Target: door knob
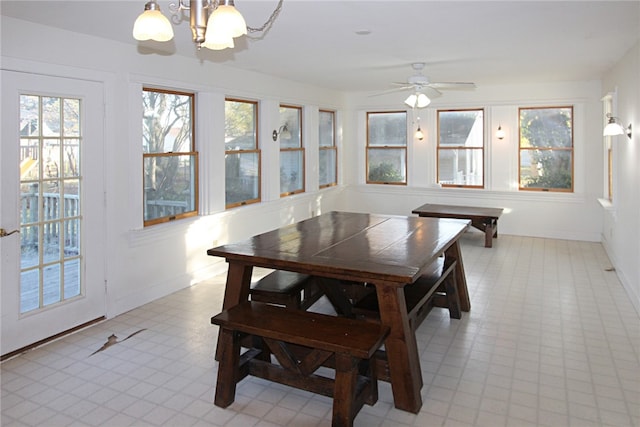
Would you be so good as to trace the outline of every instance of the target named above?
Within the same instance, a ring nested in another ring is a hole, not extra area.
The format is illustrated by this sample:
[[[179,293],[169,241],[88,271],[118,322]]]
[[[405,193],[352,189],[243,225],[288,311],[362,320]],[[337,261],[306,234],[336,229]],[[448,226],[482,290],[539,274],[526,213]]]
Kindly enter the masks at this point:
[[[18,229],[8,232],[3,228],[0,228],[0,238],[8,236],[13,234],[21,232]]]

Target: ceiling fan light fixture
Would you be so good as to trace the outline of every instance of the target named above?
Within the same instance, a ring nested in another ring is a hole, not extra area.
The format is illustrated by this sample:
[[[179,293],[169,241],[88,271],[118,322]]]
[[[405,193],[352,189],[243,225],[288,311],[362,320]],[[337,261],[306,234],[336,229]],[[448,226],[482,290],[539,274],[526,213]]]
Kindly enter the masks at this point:
[[[408,96],[405,100],[405,104],[412,108],[424,108],[429,105],[431,101],[425,94],[421,93],[415,93],[417,94],[412,94]]]

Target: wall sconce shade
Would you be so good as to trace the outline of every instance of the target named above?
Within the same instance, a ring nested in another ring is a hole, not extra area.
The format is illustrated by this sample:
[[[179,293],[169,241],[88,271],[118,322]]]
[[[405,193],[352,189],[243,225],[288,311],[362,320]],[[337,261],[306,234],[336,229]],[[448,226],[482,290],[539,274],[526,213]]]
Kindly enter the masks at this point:
[[[277,141],[278,137],[280,136],[283,138],[288,139],[292,138],[290,132],[286,123],[285,124],[281,126],[278,130],[274,130],[272,134],[272,137],[273,141]]]
[[[501,140],[505,138],[505,132],[501,127],[501,125],[499,125],[495,135],[497,139]]]
[[[261,32],[271,27],[281,9],[283,0],[279,0],[275,9],[264,24],[258,28],[248,27],[243,17],[235,7],[234,0],[178,0],[169,5],[175,16],[185,10],[190,10],[190,24],[194,42],[199,50],[202,47],[214,50],[219,50],[235,47],[233,39],[247,34],[248,31],[255,32]],[[156,0],[150,0],[145,6],[145,10],[135,21],[133,32],[133,36],[137,41],[152,40],[163,42],[171,40],[174,36],[173,30],[169,21],[161,12]]]
[[[424,134],[421,129],[419,125],[415,133],[415,138],[421,141],[424,139]]]
[[[631,124],[625,129],[623,125],[620,124],[619,118],[615,117],[608,113],[607,116],[608,122],[603,131],[603,136],[614,136],[626,134],[630,140],[632,137],[632,126]]]

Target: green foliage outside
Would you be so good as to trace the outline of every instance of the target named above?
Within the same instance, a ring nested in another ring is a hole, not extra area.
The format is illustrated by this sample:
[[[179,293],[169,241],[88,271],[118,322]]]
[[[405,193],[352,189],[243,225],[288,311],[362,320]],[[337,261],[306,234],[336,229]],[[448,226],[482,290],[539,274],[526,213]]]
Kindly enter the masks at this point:
[[[520,113],[520,145],[521,149],[520,184],[523,188],[572,189],[572,107],[566,107],[558,108],[522,109]],[[523,159],[529,159],[525,163]]]
[[[391,163],[387,162],[383,162],[376,165],[370,167],[368,177],[368,182],[404,182],[403,177],[396,167]]]

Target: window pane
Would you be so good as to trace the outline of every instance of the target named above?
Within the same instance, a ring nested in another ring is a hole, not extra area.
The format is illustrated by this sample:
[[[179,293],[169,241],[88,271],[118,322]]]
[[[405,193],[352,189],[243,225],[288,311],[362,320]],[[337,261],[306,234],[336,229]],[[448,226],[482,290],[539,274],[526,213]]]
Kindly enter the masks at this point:
[[[321,149],[319,152],[319,186],[326,186],[337,182],[336,175],[336,153],[335,149]]]
[[[238,150],[253,150],[257,148],[256,135],[256,102],[233,101],[227,100],[225,103],[225,151]]]
[[[280,114],[279,139],[281,148],[298,148],[302,147],[301,130],[301,108],[295,107],[286,107],[280,106]]]
[[[520,108],[520,188],[552,190],[572,190],[573,158],[572,107],[550,107],[546,108]]]
[[[319,111],[319,147],[330,147],[334,146],[335,142],[334,131],[334,113],[330,111]]]
[[[483,151],[480,149],[440,149],[438,152],[438,183],[445,185],[483,186]]]
[[[165,217],[172,217],[183,213],[195,211],[195,173],[196,155],[168,155],[162,156],[144,157],[144,221]]]
[[[439,146],[466,147],[484,147],[484,141],[483,116],[483,110],[463,110],[459,111],[438,111],[438,118],[439,140]]]
[[[520,183],[522,188],[570,189],[572,188],[572,150],[542,150],[529,149],[520,151]]]
[[[281,194],[290,193],[303,190],[303,175],[302,170],[303,152],[300,150],[293,150],[291,151],[282,151],[280,157],[281,161],[280,170],[280,190]]]
[[[368,171],[367,178],[368,182],[381,182],[379,183],[389,182],[406,183],[406,149],[380,149],[370,148],[368,151]]]
[[[572,148],[572,107],[564,107],[562,108],[548,108],[520,109],[520,148],[534,147],[541,148]]]
[[[143,90],[143,153],[189,152],[193,151],[192,140],[192,102],[193,96],[189,94],[168,93],[150,90]]]
[[[387,113],[368,113],[368,146],[406,146],[407,142],[407,123],[406,112],[391,112]]]
[[[258,199],[259,197],[259,154],[255,152],[247,153],[227,153],[225,157],[226,205],[235,204]]]

